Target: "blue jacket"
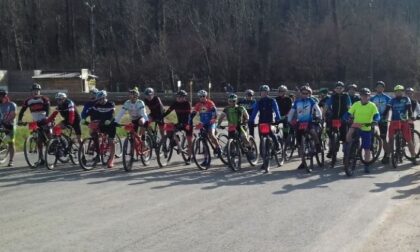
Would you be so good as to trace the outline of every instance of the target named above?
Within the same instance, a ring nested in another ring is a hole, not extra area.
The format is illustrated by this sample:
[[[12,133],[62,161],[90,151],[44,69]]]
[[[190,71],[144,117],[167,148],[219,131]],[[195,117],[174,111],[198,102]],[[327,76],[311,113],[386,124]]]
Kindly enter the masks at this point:
[[[254,124],[256,116],[259,112],[259,122],[262,123],[271,123],[273,120],[273,111],[275,114],[275,120],[276,122],[280,121],[280,114],[278,105],[275,99],[270,97],[264,97],[255,103],[253,109],[252,114],[250,118],[250,123]]]

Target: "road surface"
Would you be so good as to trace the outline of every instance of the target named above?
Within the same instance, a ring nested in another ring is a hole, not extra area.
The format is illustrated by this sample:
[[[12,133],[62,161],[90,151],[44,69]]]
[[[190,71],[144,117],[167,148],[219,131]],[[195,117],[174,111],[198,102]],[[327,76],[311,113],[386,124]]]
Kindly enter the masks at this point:
[[[295,170],[299,163],[295,160],[279,168],[274,168],[271,174],[265,175],[246,164],[242,172],[233,173],[219,162],[207,172],[199,171],[194,164],[187,166],[177,159],[171,167],[159,169],[154,159],[148,168],[138,163],[131,173],[124,172],[120,162],[112,169],[100,168],[87,172],[70,165],[59,166],[54,172],[41,167],[35,170],[28,169],[22,154],[18,153],[14,168],[0,168],[0,251],[7,251],[415,251],[420,248],[420,238],[419,197],[420,168],[407,163],[397,170],[379,165],[374,166],[371,174],[364,174],[361,166],[354,178],[347,178],[340,167],[333,169],[315,169],[312,174],[306,174],[304,170]]]

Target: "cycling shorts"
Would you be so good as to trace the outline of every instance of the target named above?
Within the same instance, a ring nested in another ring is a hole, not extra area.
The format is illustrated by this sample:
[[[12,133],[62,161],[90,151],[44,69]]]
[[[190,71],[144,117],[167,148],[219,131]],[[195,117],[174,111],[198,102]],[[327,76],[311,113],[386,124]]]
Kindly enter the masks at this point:
[[[408,122],[401,122],[401,128],[402,134],[406,142],[407,142],[411,141],[412,137],[411,132],[411,128]],[[392,122],[391,122],[389,126],[388,134],[389,138],[393,137],[397,129],[394,128]]]
[[[371,148],[372,142],[372,132],[370,131],[365,131],[359,130],[359,135],[361,139],[361,148],[367,150]]]

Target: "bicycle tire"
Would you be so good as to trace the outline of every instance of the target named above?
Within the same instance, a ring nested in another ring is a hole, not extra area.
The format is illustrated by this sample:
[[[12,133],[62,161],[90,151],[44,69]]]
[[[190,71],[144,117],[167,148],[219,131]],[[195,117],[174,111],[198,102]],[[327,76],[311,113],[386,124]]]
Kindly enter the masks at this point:
[[[185,134],[181,134],[180,146],[181,148],[181,155],[185,163],[186,162],[187,162],[189,158],[188,153],[188,144]]]
[[[357,150],[359,143],[358,141],[353,140],[349,143],[349,146],[347,146],[344,159],[344,169],[345,173],[348,177],[352,177],[354,174],[356,166],[357,160]]]
[[[221,155],[218,155],[219,159],[226,165],[228,165],[229,164],[227,156],[227,144],[229,139],[227,135],[225,134],[219,134],[217,137],[218,142],[221,149]]]
[[[334,168],[335,165],[337,160],[337,154],[339,146],[337,143],[338,136],[337,132],[333,132],[331,135],[331,137],[330,142],[331,140],[330,148],[329,150],[331,154],[331,158],[330,167],[333,168]],[[339,145],[339,140],[338,143]]]
[[[254,138],[251,136],[249,136],[249,142],[251,147],[248,151],[246,156],[248,161],[251,166],[256,166],[259,160],[259,156],[257,145]],[[250,153],[252,153],[254,154],[254,158],[253,159],[250,155]]]
[[[120,158],[122,155],[123,146],[122,145],[122,141],[119,135],[117,133],[115,139],[114,137],[115,149],[115,155],[114,153],[115,158]]]
[[[312,151],[310,148],[309,140],[306,134],[303,134],[301,138],[301,161],[305,168],[308,173],[311,173],[312,171],[311,163],[309,166],[307,162],[308,158],[311,162],[312,160],[310,153]]]
[[[413,138],[412,138],[414,147],[415,149],[416,157],[417,159],[420,155],[420,134],[417,130],[413,130],[412,133]],[[403,151],[404,156],[408,159],[411,160],[411,154],[409,150],[408,145],[405,145]]]
[[[31,169],[36,169],[38,166],[40,160],[40,156],[38,150],[37,142],[37,138],[33,137],[33,135],[29,135],[25,140],[24,145],[24,156],[26,161],[28,165]],[[32,162],[30,159],[29,155],[33,153],[34,153],[36,157],[37,155],[36,161]]]
[[[7,158],[8,158],[10,153],[9,152],[9,144],[5,141],[5,134],[6,133],[2,132],[0,134],[0,164],[2,164],[6,162]]]
[[[260,146],[260,154],[263,161],[262,167],[265,167],[267,171],[268,170],[270,165],[271,153],[271,139],[268,138],[270,137],[265,136],[261,139]]]
[[[53,138],[49,140],[48,139],[47,145],[46,143],[45,155],[44,159],[46,164],[47,169],[51,170],[55,170],[54,169],[58,161],[58,152],[60,147],[61,149],[61,144],[59,140],[57,138]]]
[[[87,171],[91,170],[96,166],[97,162],[96,163],[94,159],[98,154],[96,150],[95,151],[94,141],[92,137],[88,137],[83,140],[78,152],[78,156],[79,164],[80,165],[82,169]]]
[[[283,151],[284,153],[283,145],[284,145],[282,140],[280,136],[276,135],[279,147],[279,149],[278,150],[274,150],[275,158],[276,162],[279,168],[280,167],[284,164],[284,156]]]
[[[316,146],[313,147],[315,147],[315,157],[318,167],[322,168],[323,166],[324,168],[325,162],[325,157],[324,148],[321,143],[321,150],[320,152],[316,151]],[[315,143],[313,144],[315,145]]]
[[[241,152],[241,148],[238,140],[236,139],[229,139],[227,145],[227,156],[229,164],[230,165],[228,165],[231,170],[235,172],[241,170],[241,157],[242,159]]]
[[[366,161],[364,160],[364,156],[362,151],[359,151],[359,158],[362,163],[366,165],[369,165],[374,163],[379,157],[382,151],[382,144],[383,146],[382,140],[378,134],[373,134],[372,141],[371,151],[371,155],[372,157],[370,161]]]
[[[210,152],[208,144],[205,138],[200,137],[193,140],[193,159],[198,169],[203,170],[207,170],[210,166],[211,155]],[[202,164],[206,161],[207,162],[206,164]],[[202,160],[201,158],[202,155]]]
[[[152,156],[153,151],[152,144],[152,138],[151,140],[150,136],[146,135],[144,140],[143,142],[143,146],[140,146],[140,159],[142,163],[144,166],[148,166],[150,163]]]
[[[401,162],[402,157],[401,155],[403,151],[402,150],[402,144],[401,146],[402,139],[401,132],[397,132],[394,136],[394,142],[392,146],[393,148],[391,154],[391,163],[393,168],[395,169],[403,162]]]
[[[173,152],[173,148],[171,144],[175,141],[175,140],[165,135],[161,140],[156,151],[156,157],[159,167],[166,167],[169,163],[171,159]]]
[[[132,171],[134,160],[134,148],[133,141],[130,137],[126,137],[124,141],[123,148],[122,161],[124,170],[127,172],[128,172]]]

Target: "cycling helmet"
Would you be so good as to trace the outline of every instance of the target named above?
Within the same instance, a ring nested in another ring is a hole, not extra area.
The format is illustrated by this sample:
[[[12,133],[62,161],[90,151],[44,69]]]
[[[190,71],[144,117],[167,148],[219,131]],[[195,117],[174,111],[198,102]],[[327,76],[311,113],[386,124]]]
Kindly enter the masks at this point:
[[[61,99],[59,100],[63,99],[66,99],[67,97],[67,95],[66,94],[62,92],[58,92],[55,96],[55,99]]]
[[[353,89],[357,89],[358,88],[356,84],[350,84],[348,87],[348,89],[353,88]]]
[[[264,91],[269,92],[270,91],[270,87],[267,85],[261,85],[259,89],[260,91]]]
[[[385,83],[382,81],[377,81],[376,86],[382,85],[381,86],[385,87]]]
[[[189,94],[184,90],[181,90],[177,92],[176,96],[179,97],[185,97]]]
[[[237,101],[238,98],[236,94],[231,94],[228,96],[228,100],[231,101]]]
[[[414,92],[414,89],[411,87],[409,87],[404,90],[407,92]],[[1,95],[1,90],[0,93]]]
[[[139,91],[137,87],[133,87],[135,88],[129,90],[130,95],[131,94],[135,94],[133,95],[139,96],[140,92],[139,94]]]
[[[146,88],[144,92],[145,95],[147,96],[154,93],[154,89],[149,87],[150,88]]]
[[[107,96],[107,92],[104,90],[100,90],[102,91],[98,91],[96,95],[96,100],[103,99],[101,98],[106,98]]]
[[[89,93],[93,95],[95,95],[100,91],[96,88],[94,88],[90,90]]]
[[[287,86],[283,85],[282,85],[278,88],[278,92],[287,92],[288,90]]]
[[[344,87],[345,86],[343,82],[341,81],[337,81],[335,85],[335,87]]]
[[[319,91],[319,93],[323,94],[327,94],[329,90],[327,89],[329,88],[320,88]]]
[[[254,91],[250,89],[246,89],[248,90],[245,90],[245,95],[249,96],[253,96],[254,95]]]
[[[308,91],[311,95],[312,93],[312,89],[308,86],[305,85],[300,88],[301,93],[303,91]]]
[[[0,95],[3,95],[4,96],[8,94],[7,90],[4,89],[0,89]]]
[[[394,88],[394,91],[404,91],[404,86],[400,85],[396,85]]]
[[[41,85],[37,83],[34,83],[32,86],[31,90],[41,90]]]
[[[370,95],[371,93],[370,89],[366,88],[362,88],[360,91],[360,94],[363,95]]]
[[[197,96],[202,97],[207,97],[208,93],[207,95],[207,91],[203,90],[199,90],[197,93]]]

